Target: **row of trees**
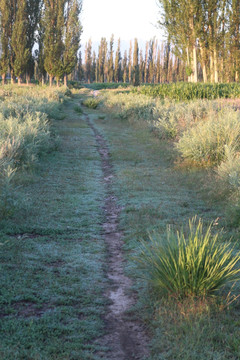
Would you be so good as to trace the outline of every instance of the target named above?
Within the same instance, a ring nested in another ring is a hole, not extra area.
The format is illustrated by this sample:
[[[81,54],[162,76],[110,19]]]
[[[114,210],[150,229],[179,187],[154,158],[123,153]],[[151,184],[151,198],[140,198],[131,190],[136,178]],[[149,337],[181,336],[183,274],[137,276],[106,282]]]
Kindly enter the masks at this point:
[[[239,81],[240,61],[240,0],[158,0],[162,13],[162,18],[159,23],[166,31],[169,40],[175,49],[175,54],[183,60],[186,64],[186,70],[189,81],[197,82],[199,79],[199,71],[201,71],[204,82],[235,81]]]
[[[1,40],[1,45],[2,49],[0,61],[0,74],[2,77],[2,82],[4,85],[7,72],[10,71],[11,75],[11,81],[14,82],[17,75],[19,84],[24,74],[28,83],[34,71],[35,65],[37,61],[39,75],[44,79],[47,72],[49,74],[50,86],[54,77],[59,81],[63,76],[66,84],[68,74],[70,74],[76,65],[77,61],[77,55],[80,43],[81,27],[79,20],[79,15],[81,11],[81,0],[0,0]]]
[[[106,38],[102,38],[98,50],[98,54],[92,50],[92,43],[91,39],[86,43],[85,50],[85,59],[81,75],[84,80],[88,82],[129,82],[136,86],[142,83],[156,83],[186,80],[185,69],[185,63],[179,57],[175,56],[171,50],[169,43],[160,43],[155,39],[146,42],[145,51],[139,48],[138,40],[131,41],[128,50],[125,50],[122,57],[121,50],[121,42],[118,38],[117,48],[114,53],[114,39],[113,34],[108,44]]]

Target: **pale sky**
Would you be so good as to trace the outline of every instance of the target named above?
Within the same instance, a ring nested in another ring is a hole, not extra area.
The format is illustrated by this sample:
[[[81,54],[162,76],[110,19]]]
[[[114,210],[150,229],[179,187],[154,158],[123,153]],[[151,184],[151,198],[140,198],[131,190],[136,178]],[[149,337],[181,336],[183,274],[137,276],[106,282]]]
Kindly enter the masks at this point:
[[[83,48],[90,37],[95,45],[100,42],[101,37],[106,37],[108,42],[112,34],[114,34],[115,44],[120,36],[123,44],[132,40],[136,37],[139,41],[141,43],[151,39],[155,36],[159,40],[163,39],[162,31],[156,28],[157,21],[159,20],[159,9],[157,4],[157,0],[83,0],[83,10],[81,14],[81,18],[83,29],[81,40],[81,42]]]

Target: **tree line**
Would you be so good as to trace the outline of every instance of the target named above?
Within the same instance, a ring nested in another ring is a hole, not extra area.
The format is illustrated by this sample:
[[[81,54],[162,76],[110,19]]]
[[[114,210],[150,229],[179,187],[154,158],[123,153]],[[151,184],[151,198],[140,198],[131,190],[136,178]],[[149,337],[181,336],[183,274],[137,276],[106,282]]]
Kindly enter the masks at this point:
[[[82,30],[79,17],[82,7],[81,0],[0,0],[1,41],[0,73],[3,85],[6,80],[6,75],[9,71],[11,75],[11,82],[14,83],[17,76],[19,84],[25,76],[27,84],[36,69],[43,82],[48,73],[51,86],[54,78],[58,81],[63,77],[66,85],[68,75],[72,72],[77,63],[81,32]]]
[[[119,82],[130,83],[136,86],[142,83],[157,83],[179,81],[184,81],[188,79],[185,72],[185,62],[173,53],[169,42],[158,42],[155,38],[146,42],[144,50],[139,48],[138,40],[130,41],[129,49],[121,53],[121,40],[118,38],[116,51],[114,53],[114,36],[112,35],[108,44],[106,38],[102,38],[97,52],[93,51],[91,38],[85,45],[84,58],[84,64],[79,64],[80,69],[80,78],[87,82]]]
[[[172,44],[175,50],[175,54],[183,60],[186,64],[186,71],[189,81],[196,82],[202,78],[204,82],[222,82],[239,81],[240,61],[240,0],[158,0],[162,13],[162,17],[158,24],[165,29],[168,37],[168,41]]]

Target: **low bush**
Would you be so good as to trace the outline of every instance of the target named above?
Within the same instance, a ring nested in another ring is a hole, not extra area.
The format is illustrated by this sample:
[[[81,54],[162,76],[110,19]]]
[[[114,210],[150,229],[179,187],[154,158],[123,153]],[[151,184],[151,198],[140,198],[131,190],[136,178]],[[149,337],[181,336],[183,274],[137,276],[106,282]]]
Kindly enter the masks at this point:
[[[61,111],[61,98],[64,98],[64,91],[61,92],[61,96],[53,90],[41,88],[30,88],[30,89],[7,86],[0,90],[2,98],[0,105],[0,207],[1,217],[11,215],[15,208],[17,203],[15,177],[16,174],[20,174],[17,178],[21,178],[21,170],[26,170],[34,166],[38,161],[40,156],[51,151],[55,148],[56,140],[51,136],[49,119],[53,117],[56,118],[58,114],[62,116]]]
[[[85,100],[85,102],[84,100],[82,104],[87,107],[92,109],[96,109],[100,103],[100,100],[95,98],[89,98]]]
[[[222,243],[219,239],[219,234],[212,235],[212,226],[209,226],[204,232],[202,221],[195,218],[189,221],[188,235],[186,236],[183,230],[176,233],[168,228],[166,240],[156,233],[150,237],[150,242],[142,245],[141,252],[137,259],[148,279],[156,291],[162,294],[164,293],[177,298],[194,297],[203,297],[215,295],[222,288],[230,282],[234,282],[240,279],[239,268],[240,252],[234,254],[234,247],[229,243]]]
[[[192,161],[198,164],[209,165],[219,165],[226,157],[226,146],[233,148],[236,152],[239,148],[240,130],[240,112],[228,109],[224,109],[219,112],[214,114],[207,120],[199,122],[195,126],[184,132],[176,146],[184,158]]]
[[[82,108],[80,106],[76,105],[74,108],[74,111],[80,114],[84,113],[83,112]]]

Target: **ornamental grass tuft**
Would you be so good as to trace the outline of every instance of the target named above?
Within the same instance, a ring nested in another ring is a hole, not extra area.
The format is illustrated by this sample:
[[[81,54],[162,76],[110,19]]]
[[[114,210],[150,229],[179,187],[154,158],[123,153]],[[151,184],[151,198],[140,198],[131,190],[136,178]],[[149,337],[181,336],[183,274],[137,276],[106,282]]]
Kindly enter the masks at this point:
[[[138,260],[148,279],[157,292],[164,293],[177,298],[182,299],[188,297],[203,297],[216,295],[218,291],[230,282],[234,282],[240,279],[238,263],[240,259],[240,252],[236,253],[233,244],[219,241],[219,234],[212,234],[212,224],[204,231],[201,219],[197,221],[196,217],[189,221],[188,233],[187,237],[182,229],[180,232],[175,232],[169,228],[165,239],[160,235],[156,233],[150,237],[150,242],[147,244],[143,244]]]

